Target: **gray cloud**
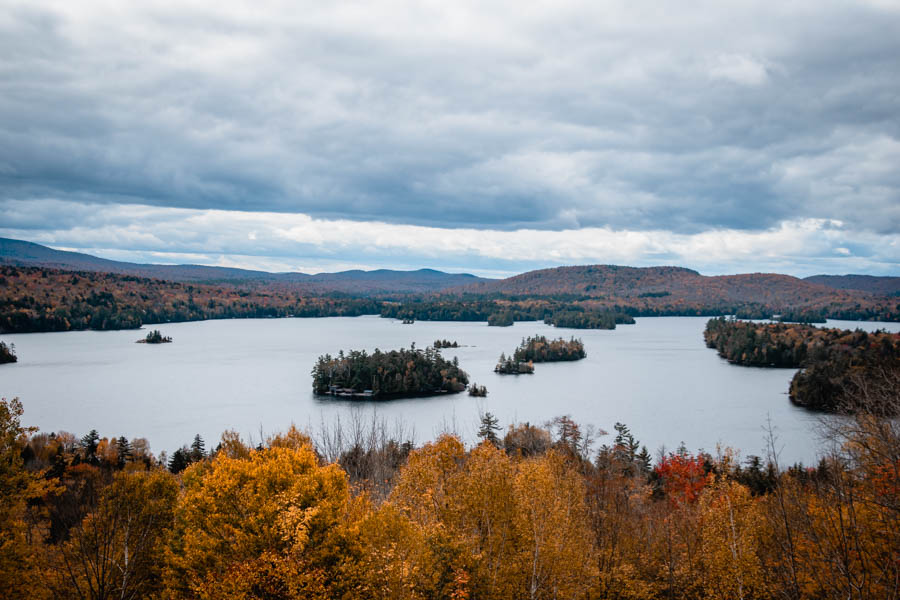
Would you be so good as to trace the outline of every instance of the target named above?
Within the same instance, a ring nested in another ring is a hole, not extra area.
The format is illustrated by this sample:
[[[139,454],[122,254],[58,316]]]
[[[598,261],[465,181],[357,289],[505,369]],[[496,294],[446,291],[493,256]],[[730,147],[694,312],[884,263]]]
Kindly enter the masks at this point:
[[[690,9],[642,2],[566,3],[523,10],[504,3],[383,5],[275,4],[262,11],[255,4],[224,2],[206,10],[174,4],[120,4],[0,1],[5,8],[0,27],[0,197],[12,200],[52,198],[81,202],[304,213],[316,217],[500,230],[598,227],[695,233],[717,228],[762,230],[802,218],[839,219],[852,229],[888,233],[900,231],[900,125],[900,11],[872,3],[702,3]]]

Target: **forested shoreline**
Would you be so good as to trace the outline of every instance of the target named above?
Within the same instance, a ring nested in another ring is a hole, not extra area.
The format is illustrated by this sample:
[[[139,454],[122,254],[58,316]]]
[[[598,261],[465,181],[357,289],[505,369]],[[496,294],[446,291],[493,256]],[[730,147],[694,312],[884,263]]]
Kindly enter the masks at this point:
[[[618,310],[601,309],[573,300],[538,298],[508,299],[473,298],[465,299],[449,298],[415,301],[386,303],[381,312],[381,317],[399,319],[411,319],[425,321],[487,321],[489,326],[508,327],[519,321],[543,321],[547,324],[564,328],[595,329],[615,329],[616,324],[634,324],[634,317]]]
[[[836,303],[814,308],[798,306],[734,301],[680,301],[663,292],[647,292],[625,297],[606,298],[590,295],[566,294],[477,294],[444,292],[422,295],[410,294],[350,295],[342,293],[318,293],[287,283],[259,282],[193,284],[94,271],[71,271],[40,267],[0,266],[0,334],[54,331],[136,329],[147,323],[181,322],[211,319],[309,317],[378,315],[405,321],[485,321],[492,325],[507,326],[519,321],[544,321],[557,327],[613,329],[616,324],[632,323],[635,316],[717,316],[733,314],[764,319],[780,313],[785,319],[819,321],[824,318],[897,320],[900,316],[900,306],[868,303],[850,305]]]
[[[708,347],[716,349],[720,356],[734,363],[747,366],[764,366],[800,369],[791,380],[789,395],[792,402],[810,409],[850,413],[862,410],[870,412],[896,410],[896,402],[886,402],[884,391],[900,380],[900,335],[886,332],[852,331],[798,324],[758,323],[722,318],[709,320],[703,336]]]
[[[3,266],[0,272],[0,333],[20,333],[53,331],[138,329],[145,323],[181,322],[216,319],[247,318],[354,316],[379,313],[381,303],[371,299],[330,296],[308,296],[288,289],[240,287],[228,285],[197,285],[97,272],[73,272],[33,267],[17,267]]]
[[[0,587],[8,598],[385,598],[412,599],[625,598],[890,599],[898,597],[900,534],[900,425],[868,414],[835,424],[830,437],[834,444],[815,467],[778,465],[776,455],[741,459],[726,447],[714,455],[681,448],[652,457],[625,425],[617,423],[610,437],[562,416],[543,425],[511,424],[504,430],[490,412],[482,416],[478,445],[467,446],[452,432],[421,445],[373,418],[305,433],[294,428],[251,444],[229,431],[208,451],[199,436],[166,461],[151,455],[146,440],[39,432],[22,427],[23,406],[16,400],[0,402],[0,534]]]

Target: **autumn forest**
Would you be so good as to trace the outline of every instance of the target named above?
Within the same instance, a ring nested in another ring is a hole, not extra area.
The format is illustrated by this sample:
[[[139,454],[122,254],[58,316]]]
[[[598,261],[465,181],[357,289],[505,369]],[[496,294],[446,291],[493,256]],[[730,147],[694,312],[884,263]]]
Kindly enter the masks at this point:
[[[17,399],[0,402],[0,507],[0,583],[7,598],[760,598],[898,598],[900,534],[900,431],[896,422],[862,414],[829,432],[836,448],[815,466],[779,465],[774,456],[740,459],[725,447],[713,455],[680,449],[652,458],[628,427],[618,423],[610,436],[562,417],[540,426],[524,423],[501,427],[489,413],[482,416],[481,443],[468,447],[450,432],[419,447],[389,433],[383,423],[352,422],[345,431],[305,432],[292,428],[252,446],[230,431],[208,452],[199,436],[167,465],[148,453],[144,440],[39,433],[21,426],[23,408]]]

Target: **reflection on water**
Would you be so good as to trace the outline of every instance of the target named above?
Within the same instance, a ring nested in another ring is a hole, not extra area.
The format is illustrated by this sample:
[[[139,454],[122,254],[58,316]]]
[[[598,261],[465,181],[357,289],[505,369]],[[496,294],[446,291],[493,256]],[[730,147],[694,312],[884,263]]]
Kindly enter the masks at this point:
[[[793,371],[732,366],[703,345],[702,332],[707,318],[640,318],[633,326],[620,326],[614,331],[557,330],[538,322],[519,323],[509,328],[489,328],[483,323],[420,322],[410,325],[376,317],[210,321],[156,326],[175,343],[155,346],[134,343],[145,331],[83,332],[7,335],[3,341],[15,343],[20,363],[0,367],[0,396],[21,398],[26,408],[25,423],[45,431],[64,430],[80,435],[95,427],[103,436],[147,437],[155,451],[176,449],[199,432],[213,448],[221,432],[231,428],[254,440],[292,424],[315,427],[358,410],[393,423],[400,419],[421,443],[444,430],[453,429],[470,441],[475,438],[479,411],[492,411],[503,424],[524,421],[540,423],[566,413],[579,422],[612,431],[616,421],[624,422],[652,452],[662,446],[672,450],[682,441],[690,448],[714,451],[718,443],[739,449],[743,455],[764,453],[764,428],[768,418],[777,427],[781,462],[814,462],[819,445],[815,431],[818,417],[790,404],[786,394]],[[488,398],[472,398],[464,394],[360,404],[313,397],[310,372],[318,355],[352,349],[393,349],[413,343],[422,348],[437,339],[456,340],[465,347],[443,350],[445,357],[457,356],[472,380],[489,388]],[[492,371],[500,352],[510,353],[525,335],[576,336],[583,338],[589,358],[575,363],[538,364],[532,376],[499,376]],[[828,326],[899,329],[898,325],[831,321]]]

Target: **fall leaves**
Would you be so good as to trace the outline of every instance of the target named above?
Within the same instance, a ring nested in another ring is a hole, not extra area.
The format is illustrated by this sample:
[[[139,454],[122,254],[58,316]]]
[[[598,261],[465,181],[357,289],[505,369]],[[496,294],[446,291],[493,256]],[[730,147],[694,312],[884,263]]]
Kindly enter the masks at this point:
[[[173,526],[167,551],[166,586],[187,597],[210,598],[233,597],[257,598],[257,589],[273,588],[270,592],[278,590],[307,593],[322,588],[322,565],[334,559],[329,553],[330,538],[334,535],[349,499],[346,475],[337,465],[320,466],[308,439],[293,430],[286,437],[274,439],[268,448],[250,451],[245,458],[221,454],[209,461],[194,464],[185,471],[182,480],[183,489],[175,508]]]
[[[654,468],[627,427],[616,423],[616,440],[592,456],[577,423],[560,417],[550,429],[522,424],[471,448],[451,434],[391,457],[400,461],[392,475],[376,486],[365,480],[382,470],[361,469],[351,478],[338,462],[325,461],[310,438],[295,427],[254,447],[227,431],[218,447],[177,475],[139,461],[118,468],[116,461],[64,461],[60,476],[29,468],[21,459],[32,433],[20,425],[21,404],[0,402],[0,579],[6,598],[238,598],[487,599],[628,598],[741,599],[774,598],[897,598],[900,569],[900,425],[866,415],[834,432],[840,452],[825,459],[817,469],[760,470],[758,461],[743,469],[728,451],[717,457],[680,451],[659,457]],[[96,436],[89,433],[81,442],[90,448]]]

